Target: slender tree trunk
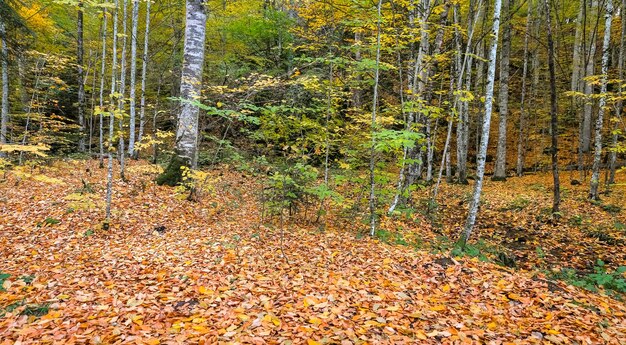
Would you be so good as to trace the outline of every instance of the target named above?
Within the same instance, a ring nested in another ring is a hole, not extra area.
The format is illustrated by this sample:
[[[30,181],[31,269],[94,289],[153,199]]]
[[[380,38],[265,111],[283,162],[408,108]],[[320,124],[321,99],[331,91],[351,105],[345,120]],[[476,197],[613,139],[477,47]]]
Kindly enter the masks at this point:
[[[490,51],[485,100],[485,112],[483,120],[480,150],[477,156],[477,177],[473,195],[470,205],[469,211],[466,223],[460,239],[459,244],[464,247],[472,232],[475,222],[480,202],[488,144],[493,102],[493,92],[495,80],[498,40],[500,22],[501,0],[495,0],[493,19],[492,40]]]
[[[381,56],[381,39],[382,13],[382,0],[379,0],[377,7],[377,20],[376,43],[376,61],[374,75],[374,82],[373,99],[371,125],[371,141],[370,164],[370,194],[369,199],[370,221],[370,236],[374,237],[376,230],[376,205],[375,182],[375,166],[376,162],[375,155],[375,137],[378,102],[379,72],[379,68]]]
[[[161,184],[176,185],[182,178],[180,166],[185,166],[195,168],[197,164],[198,138],[198,125],[199,107],[194,103],[200,100],[202,81],[207,13],[203,0],[186,0],[186,9],[185,39],[183,57],[183,66],[181,76],[180,96],[182,99],[180,112],[178,118],[178,124],[176,138],[176,152],[165,172],[157,179],[157,183]]]
[[[139,0],[132,0],[132,18],[131,41],[131,60],[130,83],[130,126],[129,133],[129,154],[134,157],[135,155],[135,142],[136,120],[136,74],[137,70],[136,66],[137,54],[137,40],[138,22]]]
[[[499,110],[499,121],[495,171],[492,180],[497,181],[502,181],[506,180],[506,168],[507,120],[509,113],[508,107],[509,91],[509,76],[511,44],[511,8],[514,3],[513,0],[504,0],[503,7],[503,12],[505,16],[503,31],[502,45],[500,67]]]
[[[113,14],[113,26],[112,49],[111,89],[109,116],[109,141],[108,156],[107,179],[105,221],[103,226],[107,231],[110,225],[111,215],[112,184],[113,176],[113,171],[114,131],[115,111],[116,89],[117,57],[118,16],[118,11],[119,5],[118,0],[114,1],[115,6]]]
[[[85,140],[86,136],[85,129],[86,129],[85,122],[85,100],[84,77],[84,70],[83,63],[84,65],[83,28],[83,0],[78,1],[77,24],[77,63],[78,81],[77,79],[78,87],[78,103],[77,105],[79,125],[79,133],[80,135],[78,145],[79,152],[85,152]]]
[[[517,150],[517,156],[516,173],[519,178],[523,175],[524,164],[526,148],[526,111],[525,107],[527,86],[528,62],[530,31],[532,27],[533,15],[533,1],[530,0],[528,6],[529,10],[527,16],[526,31],[524,41],[523,64],[521,97],[520,104],[520,109],[519,132]]]
[[[122,48],[120,66],[120,85],[118,103],[118,109],[121,116],[118,122],[119,137],[118,150],[117,154],[120,164],[120,177],[125,181],[125,144],[124,131],[125,103],[126,81],[126,74],[127,40],[128,4],[128,0],[123,0],[122,21],[123,25],[122,34]]]
[[[101,69],[100,77],[99,112],[98,110],[99,120],[99,145],[100,157],[99,155],[100,168],[104,168],[104,139],[103,126],[104,98],[105,77],[106,69],[106,48],[107,26],[107,12],[106,8],[103,8],[103,16],[102,39]]]
[[[2,68],[2,101],[0,113],[0,145],[8,143],[7,136],[7,130],[9,119],[9,105],[8,97],[9,93],[8,62],[8,50],[6,26],[2,18],[0,16],[0,38],[1,42],[0,55],[0,61]],[[6,153],[0,151],[0,157],[6,157]]]
[[[550,100],[551,106],[550,110],[551,120],[551,155],[553,178],[553,204],[552,213],[555,218],[559,218],[560,196],[560,185],[558,165],[558,136],[557,101],[556,78],[554,55],[555,54],[552,30],[552,23],[550,6],[548,0],[544,0],[544,4],[546,13],[547,27],[548,53],[548,60],[550,80]]]
[[[616,105],[616,120],[614,124],[611,147],[612,147],[609,159],[609,177],[606,184],[614,184],[615,182],[617,154],[616,150],[619,137],[618,131],[619,127],[619,121],[621,118],[623,104],[623,100],[619,99]],[[626,54],[626,0],[622,0],[621,5],[621,32],[619,53],[618,62],[618,76],[619,80],[618,87],[618,93],[621,95],[623,91],[624,75],[624,54]]]
[[[593,93],[593,85],[588,82],[584,82],[584,93],[586,97],[583,108],[582,137],[581,149],[582,153],[587,153],[590,151],[592,119],[593,103],[591,97]],[[586,58],[585,76],[588,77],[595,75],[595,63],[594,59],[596,52],[596,34],[594,29],[590,39],[590,48]],[[596,0],[592,0],[592,11],[594,8],[598,17],[601,11]]]
[[[580,0],[580,4],[576,24],[576,28],[574,44],[573,48],[572,73],[570,91],[577,93],[583,91],[583,79],[584,75],[583,62],[584,53],[583,52],[583,40],[585,27],[583,24],[584,16],[586,13],[586,0]],[[581,112],[581,101],[580,96],[572,96],[571,105],[572,110],[575,112],[579,125],[578,150],[578,168],[580,171],[582,180],[583,162],[582,140],[583,116]]]
[[[146,4],[145,32],[144,37],[144,43],[142,59],[141,91],[140,109],[139,130],[137,141],[141,142],[143,138],[145,127],[145,119],[146,97],[146,86],[147,80],[146,80],[148,61],[149,44],[150,22],[150,7],[151,1],[147,1]],[[136,159],[138,156],[138,152],[135,148],[133,157]]]
[[[613,13],[613,6],[612,1],[606,1],[605,26],[602,53],[602,70],[599,105],[595,127],[594,157],[590,187],[590,198],[593,200],[598,200],[599,196],[598,189],[600,177],[601,160],[602,152],[602,138],[603,120],[606,104],[606,98],[608,78],[609,53],[610,45],[611,29]]]

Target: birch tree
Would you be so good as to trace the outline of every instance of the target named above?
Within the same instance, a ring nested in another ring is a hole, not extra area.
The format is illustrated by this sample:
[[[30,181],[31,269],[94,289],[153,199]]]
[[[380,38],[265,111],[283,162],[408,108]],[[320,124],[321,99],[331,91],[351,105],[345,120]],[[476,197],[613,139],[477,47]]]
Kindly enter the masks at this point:
[[[144,133],[145,119],[146,97],[146,81],[148,61],[149,43],[150,23],[151,1],[147,0],[146,3],[145,31],[144,36],[144,43],[142,59],[141,91],[140,109],[139,130],[137,139],[138,143],[142,141]],[[138,153],[135,149],[133,157],[137,159]]]
[[[162,184],[174,185],[181,181],[181,166],[197,167],[198,124],[199,108],[194,102],[199,101],[201,91],[204,60],[204,54],[207,13],[203,0],[186,0],[186,20],[182,70],[180,88],[181,108],[178,118],[178,124],[176,136],[176,151],[166,171],[157,179],[157,183]]]
[[[525,108],[527,89],[528,63],[529,55],[529,46],[530,32],[532,27],[533,15],[533,1],[530,0],[528,4],[528,10],[526,26],[526,31],[524,37],[523,64],[522,73],[522,84],[520,106],[519,133],[517,146],[517,150],[516,173],[519,178],[523,175],[524,163],[526,147],[526,113],[527,109]]]
[[[373,99],[371,125],[371,146],[369,171],[370,175],[370,192],[369,199],[370,221],[370,236],[374,237],[376,229],[376,205],[375,182],[375,166],[376,162],[375,155],[375,136],[378,102],[378,94],[381,51],[381,44],[382,0],[379,0],[377,6],[377,16],[376,39],[376,55],[374,75]]]
[[[118,123],[119,134],[118,143],[118,157],[120,164],[120,173],[122,180],[125,180],[125,152],[124,148],[125,144],[124,131],[124,124],[126,81],[126,74],[127,40],[128,4],[128,0],[123,0],[122,21],[123,26],[121,38],[122,38],[122,48],[120,64],[120,84],[118,102],[118,108],[120,116]]]
[[[111,80],[111,87],[109,117],[109,140],[108,155],[107,178],[107,184],[105,201],[106,203],[105,220],[103,227],[107,231],[110,225],[111,211],[112,188],[113,174],[114,129],[115,115],[115,100],[117,96],[116,91],[117,55],[118,20],[118,11],[119,5],[118,0],[115,0],[114,6],[113,19],[112,55]],[[104,53],[102,58],[105,58]]]
[[[616,152],[619,136],[619,123],[621,119],[623,103],[621,97],[617,102],[616,106],[615,117],[611,146],[612,146],[609,159],[609,177],[607,181],[608,184],[614,184],[615,180],[617,160],[617,150]],[[626,0],[622,0],[620,12],[622,17],[621,24],[621,31],[618,64],[618,76],[619,80],[618,87],[618,93],[621,95],[623,91],[624,75],[624,54],[626,54],[626,21],[624,18],[626,15]]]
[[[84,152],[85,150],[85,140],[86,136],[85,129],[86,129],[85,122],[85,101],[84,68],[84,45],[83,28],[84,24],[83,17],[83,2],[82,0],[78,2],[77,21],[77,74],[78,93],[77,95],[78,99],[77,106],[79,125],[79,133],[80,135],[78,145],[79,151]]]
[[[0,17],[0,39],[1,43],[0,52],[0,61],[2,68],[2,101],[0,113],[0,145],[8,143],[7,136],[7,129],[9,117],[9,102],[8,98],[9,94],[8,61],[8,49],[6,25],[1,15]],[[4,153],[0,152],[0,157],[7,155]]]
[[[106,40],[107,34],[107,11],[105,6],[102,13],[102,36],[101,34],[102,45],[100,82],[99,97],[99,108],[98,112],[99,120],[99,162],[100,168],[104,168],[104,143],[103,145],[104,137],[103,123],[104,101],[105,73],[106,73],[106,50],[107,44]]]
[[[466,223],[460,238],[459,243],[463,248],[471,234],[474,227],[479,206],[484,176],[484,172],[489,138],[489,132],[491,120],[493,101],[493,94],[495,79],[497,53],[499,29],[500,25],[501,0],[495,0],[493,19],[492,36],[491,46],[489,56],[489,63],[487,75],[487,80],[485,96],[485,111],[483,119],[480,149],[477,155],[477,177]]]
[[[130,76],[130,111],[129,134],[129,145],[128,150],[130,155],[134,157],[135,155],[135,143],[136,121],[136,74],[137,70],[136,66],[137,54],[137,36],[139,1],[137,0],[132,0],[132,18],[131,41]]]
[[[608,72],[610,43],[613,12],[613,5],[611,0],[606,1],[605,26],[602,51],[602,71],[600,83],[600,93],[598,113],[595,124],[594,158],[590,186],[590,198],[593,200],[599,200],[598,185],[599,187],[602,150],[602,138],[603,120],[607,99],[606,92],[607,94]]]
[[[497,181],[502,181],[506,180],[506,168],[507,120],[509,111],[508,107],[509,95],[509,76],[511,45],[511,8],[514,0],[504,0],[503,7],[503,12],[506,17],[504,22],[503,29],[502,45],[500,65],[500,84],[498,100],[499,110],[499,121],[495,171],[492,180]]]

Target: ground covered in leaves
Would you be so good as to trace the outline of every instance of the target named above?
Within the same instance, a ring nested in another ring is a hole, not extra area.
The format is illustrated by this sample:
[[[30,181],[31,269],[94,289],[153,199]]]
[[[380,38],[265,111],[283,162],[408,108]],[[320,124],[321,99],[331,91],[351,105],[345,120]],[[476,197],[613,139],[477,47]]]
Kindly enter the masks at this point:
[[[4,292],[0,290],[0,344],[55,343],[130,344],[245,343],[319,344],[486,343],[626,344],[626,305],[618,300],[551,280],[537,270],[513,269],[467,257],[449,257],[447,252],[433,253],[432,248],[392,244],[359,236],[357,222],[330,222],[322,233],[317,225],[305,226],[287,222],[284,227],[261,224],[257,195],[259,179],[226,168],[212,172],[214,190],[196,201],[188,201],[174,189],[153,185],[154,170],[144,163],[130,163],[127,182],[116,179],[111,230],[102,230],[104,175],[95,162],[56,162],[52,166],[6,173],[0,185],[0,278]],[[564,203],[563,227],[541,218],[550,190],[546,175],[503,184],[487,183],[487,198],[476,235],[515,252],[524,267],[599,259],[623,260],[623,246],[608,245],[599,238],[579,235],[620,222],[620,211],[602,224],[604,206],[575,203],[582,190],[572,188]],[[452,186],[443,189],[442,196],[440,226],[388,219],[382,225],[397,228],[402,235],[423,233],[424,242],[451,234],[464,215],[463,195],[470,187]],[[609,232],[617,241],[619,229]],[[611,203],[620,202],[614,192]],[[528,202],[515,199],[527,195]]]

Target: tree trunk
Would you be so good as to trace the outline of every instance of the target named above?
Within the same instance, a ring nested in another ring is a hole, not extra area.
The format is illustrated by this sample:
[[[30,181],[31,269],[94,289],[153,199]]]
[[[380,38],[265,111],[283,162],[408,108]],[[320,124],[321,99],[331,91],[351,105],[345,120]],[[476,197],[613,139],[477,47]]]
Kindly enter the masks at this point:
[[[472,232],[475,222],[479,206],[482,188],[488,143],[493,101],[493,92],[495,79],[498,39],[500,22],[501,0],[495,0],[493,19],[492,40],[489,57],[489,61],[485,99],[485,113],[483,119],[481,141],[480,149],[477,155],[477,177],[466,223],[460,239],[459,244],[464,247]]]
[[[518,138],[517,155],[516,173],[518,177],[522,177],[523,173],[526,145],[526,111],[525,107],[526,97],[526,92],[528,69],[528,58],[529,46],[530,32],[532,25],[533,5],[533,1],[532,0],[528,3],[529,8],[527,16],[526,31],[524,41],[523,64],[522,81],[522,85],[520,105],[519,134]]]
[[[507,122],[508,115],[509,83],[510,54],[511,50],[511,8],[513,4],[513,0],[504,0],[503,7],[503,12],[505,16],[503,31],[502,45],[500,65],[500,84],[498,101],[499,105],[499,117],[498,136],[496,157],[495,170],[492,180],[497,181],[502,181],[506,180]]]
[[[609,177],[606,184],[615,184],[617,154],[616,150],[619,137],[618,131],[620,122],[623,104],[621,97],[617,102],[616,107],[616,121],[614,121],[614,125],[611,145],[612,149],[610,153],[609,162]],[[626,15],[626,0],[622,0],[621,5],[621,32],[619,53],[618,62],[618,77],[620,81],[618,84],[618,94],[622,94],[623,90],[624,76],[624,54],[626,54],[626,20],[624,19]]]
[[[612,1],[606,1],[605,26],[602,53],[602,71],[598,114],[595,125],[594,157],[590,187],[590,198],[593,200],[599,200],[598,190],[600,175],[600,170],[602,151],[602,138],[603,118],[606,105],[606,98],[608,78],[607,73],[608,73],[609,55],[613,7]]]
[[[146,4],[145,32],[144,37],[144,45],[142,59],[141,91],[140,112],[139,127],[139,131],[137,139],[138,142],[141,142],[143,138],[145,126],[145,119],[146,97],[146,80],[148,61],[149,44],[150,22],[150,7],[151,1],[147,1]],[[138,153],[136,149],[135,149],[133,158],[138,158]]]
[[[104,168],[104,143],[103,145],[104,137],[103,128],[104,96],[105,79],[106,67],[106,48],[107,26],[107,12],[106,8],[103,8],[103,16],[102,39],[101,71],[100,78],[99,111],[98,110],[99,119],[99,148],[100,154],[99,158],[100,164],[100,168]]]
[[[8,62],[8,53],[7,34],[5,24],[2,18],[0,16],[0,38],[1,42],[0,57],[2,69],[2,103],[0,113],[0,145],[8,143],[7,136],[7,130],[9,118],[9,108],[8,97],[9,93]],[[6,157],[6,153],[0,152],[0,157]]]
[[[591,98],[593,91],[593,86],[588,82],[584,82],[584,88],[585,99],[583,108],[581,153],[588,153],[590,150],[592,120],[593,102]],[[594,59],[596,52],[596,34],[594,29],[590,39],[590,48],[586,56],[585,72],[585,76],[588,77],[595,75],[595,63]],[[598,17],[600,13],[598,4],[596,0],[592,1],[592,11],[594,8]]]
[[[550,100],[551,106],[550,110],[551,120],[551,155],[553,178],[553,204],[552,213],[555,218],[559,218],[560,194],[560,185],[558,165],[558,130],[557,107],[557,101],[556,78],[554,56],[555,52],[552,31],[552,23],[550,7],[548,0],[544,0],[544,4],[546,12],[548,49],[548,60],[550,80]]]
[[[106,212],[105,221],[103,227],[108,230],[110,224],[111,208],[113,171],[114,131],[115,112],[116,86],[117,60],[118,11],[119,5],[118,0],[115,0],[115,6],[113,14],[113,26],[112,49],[112,59],[111,82],[111,93],[110,100],[111,98],[109,113],[109,136],[108,159],[107,178],[106,201]]]
[[[117,152],[120,165],[120,172],[122,180],[125,180],[125,150],[124,125],[125,109],[126,75],[127,38],[128,6],[128,0],[123,0],[122,23],[123,23],[122,36],[122,49],[120,65],[120,85],[118,101],[118,109],[121,115],[118,122],[119,136],[118,152]]]
[[[136,74],[137,70],[136,66],[137,54],[137,40],[138,22],[139,0],[132,0],[132,18],[131,41],[131,59],[130,82],[130,115],[129,138],[129,145],[128,149],[130,156],[135,157],[135,143],[136,121]]]
[[[375,183],[375,136],[378,101],[379,73],[379,68],[381,56],[381,44],[382,0],[379,0],[377,7],[377,20],[376,43],[376,61],[374,75],[374,82],[373,99],[371,125],[371,143],[370,164],[369,168],[370,172],[370,194],[369,199],[370,221],[370,236],[374,237],[376,229],[376,206]]]
[[[85,129],[86,129],[85,122],[85,103],[84,72],[84,50],[83,41],[84,43],[83,34],[83,0],[78,1],[77,24],[77,64],[78,102],[77,106],[79,125],[79,136],[78,148],[80,152],[85,152],[85,140],[86,136]]]
[[[187,166],[195,168],[197,164],[198,124],[199,108],[194,102],[200,101],[204,60],[204,54],[207,14],[203,0],[186,0],[186,14],[185,37],[183,57],[183,66],[181,76],[180,96],[183,100],[180,105],[181,109],[178,118],[178,124],[176,138],[176,152],[165,172],[156,180],[160,184],[175,185],[182,180],[180,166]]]

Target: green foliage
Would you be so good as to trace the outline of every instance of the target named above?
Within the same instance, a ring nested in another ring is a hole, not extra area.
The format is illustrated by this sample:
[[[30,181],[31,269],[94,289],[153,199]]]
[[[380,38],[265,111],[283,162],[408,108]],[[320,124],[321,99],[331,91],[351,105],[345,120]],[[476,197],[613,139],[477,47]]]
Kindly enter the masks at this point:
[[[4,282],[12,275],[6,273],[2,273],[0,270],[0,291],[6,291],[3,286]]]
[[[60,223],[61,221],[57,219],[49,217],[47,217],[44,221],[43,223],[47,225],[55,225]]]
[[[504,207],[499,210],[504,211],[508,211],[510,210],[515,211],[519,211],[523,210],[528,206],[531,204],[531,200],[530,200],[523,196],[518,196],[510,202]]]
[[[613,271],[608,271],[603,261],[598,260],[594,268],[594,272],[585,274],[572,269],[565,268],[555,275],[556,278],[561,279],[572,285],[592,291],[597,291],[602,288],[606,293],[611,294],[621,293],[622,294],[626,293],[626,266],[621,266]]]
[[[268,178],[268,185],[263,192],[263,200],[266,204],[269,212],[273,215],[281,214],[284,209],[289,209],[290,215],[295,214],[299,208],[310,204],[314,195],[311,191],[314,190],[314,185],[317,181],[318,177],[318,173],[317,169],[309,165],[305,165],[301,163],[297,163],[288,167],[281,172],[276,172]]]

